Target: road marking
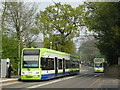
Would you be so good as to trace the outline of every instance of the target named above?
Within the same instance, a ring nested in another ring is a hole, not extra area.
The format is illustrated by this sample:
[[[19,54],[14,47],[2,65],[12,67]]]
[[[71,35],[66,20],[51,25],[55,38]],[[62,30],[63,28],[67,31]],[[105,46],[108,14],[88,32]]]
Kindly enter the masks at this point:
[[[35,88],[43,86],[54,83],[65,80],[73,78],[78,76],[82,76],[88,73],[85,73],[85,74],[73,76],[71,77],[65,78],[51,82],[45,83],[38,85],[36,85],[29,87],[26,88]]]
[[[26,87],[29,88],[35,88],[43,86],[54,83],[65,80],[70,79],[75,77],[77,76],[72,76],[72,77],[65,78],[58,80],[57,80],[50,82],[37,85],[32,86],[30,87]],[[76,75],[78,76],[80,75]]]
[[[90,77],[92,78],[86,79],[82,82],[80,82],[83,83],[93,78],[99,76],[97,75],[93,75],[95,76]],[[79,83],[79,84],[80,84],[80,83]]]
[[[93,76],[97,76],[99,75],[95,75]]]
[[[87,88],[89,88],[95,84],[100,78],[98,79],[94,82]]]

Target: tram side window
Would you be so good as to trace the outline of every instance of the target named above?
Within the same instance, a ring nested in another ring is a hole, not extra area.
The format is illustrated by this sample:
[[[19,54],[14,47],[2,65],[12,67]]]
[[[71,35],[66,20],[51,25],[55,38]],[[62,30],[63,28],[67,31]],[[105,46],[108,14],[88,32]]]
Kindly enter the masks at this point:
[[[68,67],[68,60],[66,60],[66,70]]]
[[[72,61],[72,68],[78,68],[79,66],[79,62],[77,61]]]
[[[54,59],[52,58],[47,58],[48,60],[48,70],[54,70]]]
[[[79,68],[79,61],[77,61],[77,68]]]
[[[77,61],[75,61],[75,68],[78,68],[79,66],[79,62]]]
[[[75,63],[76,62],[72,61],[72,68],[75,68]]]
[[[59,63],[59,67],[57,68],[62,69],[62,59],[58,59]]]
[[[42,69],[43,70],[47,70],[47,62],[46,58],[41,58],[41,65],[40,65]]]
[[[71,68],[70,61],[71,60],[66,60],[66,69]]]
[[[41,58],[41,66],[42,70],[54,70],[54,59],[50,58]]]

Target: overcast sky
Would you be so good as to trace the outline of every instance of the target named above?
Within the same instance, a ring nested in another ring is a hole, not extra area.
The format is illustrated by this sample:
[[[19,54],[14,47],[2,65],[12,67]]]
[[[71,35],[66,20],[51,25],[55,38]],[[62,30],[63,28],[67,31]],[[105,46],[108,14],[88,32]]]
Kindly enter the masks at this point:
[[[45,11],[45,8],[51,5],[55,5],[54,4],[53,2],[39,2],[40,4],[39,5],[39,9],[43,11],[44,9]],[[69,4],[74,8],[80,5],[80,4],[84,4],[81,2],[61,2],[61,4]]]

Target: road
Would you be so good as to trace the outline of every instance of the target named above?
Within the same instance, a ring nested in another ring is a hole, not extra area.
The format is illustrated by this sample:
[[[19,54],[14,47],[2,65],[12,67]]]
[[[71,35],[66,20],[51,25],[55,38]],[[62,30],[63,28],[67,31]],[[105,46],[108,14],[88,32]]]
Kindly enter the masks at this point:
[[[20,89],[20,90],[24,90],[28,89],[27,90],[35,88],[111,88],[118,89],[118,79],[116,78],[109,78],[104,75],[104,73],[95,73],[93,72],[93,68],[88,66],[84,66],[86,67],[82,68],[79,75],[69,76],[59,78],[45,81],[28,81],[30,82],[26,81],[27,82],[19,81],[10,83],[6,83],[2,85],[3,90],[5,90],[9,88],[9,89],[12,88],[17,88],[17,90]]]

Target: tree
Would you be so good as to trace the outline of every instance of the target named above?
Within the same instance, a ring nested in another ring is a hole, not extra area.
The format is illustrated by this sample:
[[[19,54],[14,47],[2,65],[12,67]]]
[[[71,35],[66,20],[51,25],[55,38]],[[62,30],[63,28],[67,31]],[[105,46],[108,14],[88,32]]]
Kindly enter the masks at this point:
[[[78,34],[79,36],[80,28],[82,25],[82,21],[83,7],[82,5],[78,7],[74,8],[70,7],[72,6],[67,4],[62,5],[61,3],[55,3],[55,5],[47,7],[44,11],[40,11],[37,16],[36,19],[36,23],[39,27],[41,31],[41,32],[45,35],[43,36],[48,38],[48,37],[52,40],[54,40],[50,42],[53,42],[60,41],[55,44],[59,45],[57,47],[58,50],[68,52],[64,49],[59,49],[60,47],[64,47],[65,49],[65,46],[69,41],[72,42],[73,37],[77,36]],[[52,39],[52,37],[56,38],[56,40],[54,39]],[[70,46],[69,50],[71,48]],[[44,40],[46,40],[45,38]]]
[[[95,41],[96,40],[90,40],[92,41],[87,41],[83,43],[82,44],[79,48],[78,54],[79,52],[81,57],[80,59],[84,61],[88,62],[90,63],[88,64],[93,63],[93,59],[97,57],[101,57],[99,50],[96,46]]]
[[[14,70],[14,75],[17,75],[18,65],[18,44],[19,42],[15,39],[13,38],[15,37],[9,37],[5,35],[3,35],[2,38],[2,58],[4,59],[9,58],[11,62],[11,64],[12,64],[15,71]]]
[[[2,33],[0,29],[0,60],[2,57]]]
[[[18,52],[21,52],[23,47],[23,43],[26,47],[31,47],[33,41],[36,40],[38,33],[39,33],[37,29],[35,28],[37,28],[34,21],[35,21],[36,12],[37,8],[36,10],[36,6],[37,5],[28,3],[20,2],[6,2],[2,3],[2,6],[1,13],[0,13],[2,16],[1,24],[2,28],[2,58],[7,59],[5,58],[10,58],[11,63],[13,64],[13,68],[17,69],[16,70],[14,74],[17,74],[18,66],[18,59],[20,59],[20,57],[18,57]],[[21,49],[20,51],[18,50],[19,46],[19,44]]]
[[[39,32],[37,31],[34,21],[35,21],[34,17],[35,18],[37,8],[36,7],[34,3],[33,5],[29,3],[19,2],[5,2],[4,4],[3,2],[3,7],[2,22],[3,32],[4,36],[6,33],[8,36],[8,33],[10,37],[13,32],[15,37],[16,35],[17,40],[21,42],[22,43],[24,43],[26,47],[30,47],[30,44],[36,39],[37,35]]]
[[[89,30],[96,32],[95,37],[98,41],[97,46],[100,50],[101,53],[106,56],[107,59],[109,64],[117,64],[118,58],[119,56],[120,58],[120,47],[119,49],[120,44],[117,42],[120,42],[120,29],[119,31],[120,27],[120,2],[94,2],[90,3],[85,3],[86,9],[87,7],[86,11],[87,9],[85,16],[86,14],[85,19],[85,23]]]
[[[47,37],[45,37],[44,44],[46,45],[44,46],[45,48],[50,48],[51,45],[52,49],[57,50],[57,51],[63,51],[63,52],[66,52],[71,54],[74,54],[74,55],[76,54],[76,48],[75,48],[75,44],[73,43],[73,41],[70,40],[70,41],[66,41],[64,45],[61,45],[61,39],[60,36],[50,36],[50,38]],[[51,41],[52,41],[52,42]],[[51,42],[51,43],[50,43]],[[71,47],[72,47],[72,48]]]

